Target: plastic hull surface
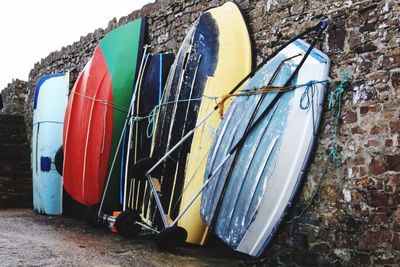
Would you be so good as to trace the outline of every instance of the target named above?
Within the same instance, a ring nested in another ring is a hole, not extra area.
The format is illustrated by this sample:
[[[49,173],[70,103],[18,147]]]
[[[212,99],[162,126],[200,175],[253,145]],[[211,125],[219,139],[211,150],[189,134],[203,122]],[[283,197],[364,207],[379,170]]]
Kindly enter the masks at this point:
[[[261,113],[270,106],[273,99],[278,96],[280,98],[246,139],[244,143],[216,174],[203,194],[201,212],[203,219],[209,224],[215,224],[214,233],[235,250],[258,257],[264,250],[275,231],[296,191],[312,152],[322,112],[327,89],[325,84],[316,84],[314,89],[303,86],[279,95],[275,92],[262,95],[258,94],[250,96],[236,98],[225,115],[214,139],[207,163],[206,177],[211,175],[233,145],[242,137],[244,132]],[[287,47],[255,74],[244,90],[256,89],[268,85],[274,73],[278,73],[273,80],[273,85],[283,86],[302,58],[297,55],[305,52],[309,45],[299,40]],[[330,65],[329,60],[322,52],[314,49],[292,83],[294,85],[306,84],[311,81],[323,81],[327,79]],[[309,99],[308,108],[300,108],[306,104]]]
[[[99,203],[103,190],[105,180],[109,172],[112,171],[109,187],[106,193],[104,207],[106,211],[119,210],[121,204],[119,200],[120,186],[119,182],[120,172],[120,155],[111,171],[111,160],[115,155],[118,142],[125,121],[139,62],[141,58],[144,29],[144,19],[138,19],[108,33],[100,42],[96,48],[92,58],[87,64],[75,83],[69,99],[65,120],[64,135],[64,185],[67,192],[75,200],[84,205],[90,205]]]
[[[62,214],[62,178],[57,172],[53,163],[55,159],[55,155],[58,149],[62,144],[62,133],[65,111],[67,103],[69,87],[69,73],[61,73],[44,76],[39,80],[35,90],[33,118],[32,143],[32,158],[33,200],[33,207],[34,211],[41,214],[56,215]]]
[[[249,36],[246,25],[239,9],[234,3],[229,2],[220,7],[211,9],[201,15],[189,31],[181,46],[167,81],[163,102],[168,104],[161,108],[159,115],[153,155],[156,159],[162,157],[190,131],[194,128],[197,123],[213,110],[217,98],[227,93],[245,76],[251,71],[252,60]],[[216,111],[201,128],[175,151],[171,155],[162,166],[161,187],[163,207],[173,219],[200,189],[203,179],[207,155],[213,136],[221,118]],[[188,234],[187,242],[197,244],[204,244],[207,234],[207,229],[200,217],[200,197],[179,221],[179,225],[187,230]]]

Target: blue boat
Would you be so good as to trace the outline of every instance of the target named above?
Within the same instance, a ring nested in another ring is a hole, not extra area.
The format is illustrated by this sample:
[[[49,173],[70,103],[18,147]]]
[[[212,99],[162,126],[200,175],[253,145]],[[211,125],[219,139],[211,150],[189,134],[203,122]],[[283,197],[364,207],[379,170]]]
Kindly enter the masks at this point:
[[[32,149],[32,167],[33,189],[33,208],[35,212],[39,214],[58,215],[62,214],[62,195],[63,187],[62,178],[58,172],[54,164],[55,160],[55,155],[58,149],[62,144],[64,116],[68,98],[69,88],[69,73],[58,73],[44,76],[40,78],[35,89],[33,112]]]

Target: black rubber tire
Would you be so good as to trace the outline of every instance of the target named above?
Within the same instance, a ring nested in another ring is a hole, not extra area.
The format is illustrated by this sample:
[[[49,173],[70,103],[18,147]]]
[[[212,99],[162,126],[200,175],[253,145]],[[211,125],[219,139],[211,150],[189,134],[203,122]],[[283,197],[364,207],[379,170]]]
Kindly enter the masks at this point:
[[[158,234],[155,241],[158,247],[163,250],[171,250],[179,246],[181,246],[185,243],[187,236],[187,232],[184,228],[177,226],[173,226],[165,229]]]
[[[131,176],[132,177],[136,179],[142,180],[146,180],[145,176],[148,170],[152,168],[157,162],[158,161],[150,157],[146,157],[148,158],[143,158],[137,161],[133,165],[130,170]],[[152,171],[151,176],[154,177],[159,178],[161,175],[161,165],[154,170]]]
[[[55,155],[55,164],[57,172],[62,176],[63,174],[63,146],[60,146],[60,147],[57,151]]]
[[[117,231],[117,233],[127,238],[131,238],[137,235],[141,229],[141,225],[135,224],[135,222],[140,222],[142,221],[138,211],[130,209],[129,209],[120,213],[116,219],[115,223],[114,225]]]
[[[100,206],[99,204],[94,204],[96,205],[89,206],[85,212],[85,220],[88,225],[93,228],[97,229],[105,227],[105,223],[102,220],[102,219],[98,217],[98,213]]]

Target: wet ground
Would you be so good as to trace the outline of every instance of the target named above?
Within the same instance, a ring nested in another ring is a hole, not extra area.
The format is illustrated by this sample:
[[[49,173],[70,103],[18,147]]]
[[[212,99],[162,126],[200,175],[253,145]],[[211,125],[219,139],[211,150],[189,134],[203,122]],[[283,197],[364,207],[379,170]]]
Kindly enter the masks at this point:
[[[42,216],[34,214],[31,210],[0,210],[0,266],[237,266],[250,264],[247,260],[215,241],[204,247],[193,246],[187,245],[170,252],[163,252],[158,249],[151,236],[141,236],[129,240],[105,230],[97,230],[89,228],[83,221],[77,219],[54,216]]]

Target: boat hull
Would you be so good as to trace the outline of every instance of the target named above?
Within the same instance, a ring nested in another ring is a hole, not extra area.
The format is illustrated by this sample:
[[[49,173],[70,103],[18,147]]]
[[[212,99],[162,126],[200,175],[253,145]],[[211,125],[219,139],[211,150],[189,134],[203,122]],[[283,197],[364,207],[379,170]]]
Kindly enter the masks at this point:
[[[189,31],[180,48],[168,79],[163,100],[164,103],[172,103],[162,107],[159,114],[153,156],[158,159],[162,157],[205,117],[214,108],[217,98],[226,94],[243,78],[251,71],[252,62],[251,47],[248,31],[239,8],[233,2],[228,2],[220,7],[211,9],[201,15]],[[161,187],[161,199],[165,211],[173,218],[187,205],[192,197],[200,190],[203,180],[207,155],[213,136],[221,118],[216,111],[203,126],[196,130],[196,133],[171,154],[162,166]],[[188,236],[186,241],[195,244],[203,244],[207,236],[207,228],[200,218],[200,197],[188,210],[183,217],[179,220],[178,225],[186,229]]]
[[[317,83],[313,89],[304,86],[282,93],[275,92],[238,97],[232,103],[217,131],[207,163],[206,177],[210,176],[226,156],[231,148],[243,135],[246,130],[261,114],[264,110],[269,109],[268,113],[247,137],[245,141],[216,174],[203,193],[201,211],[202,218],[209,225],[213,225],[215,234],[235,250],[254,256],[261,256],[282,219],[296,191],[307,166],[316,142],[316,135],[323,111],[323,106],[327,90],[326,83]],[[255,74],[244,90],[251,90],[267,86],[275,73],[272,84],[278,86],[283,86],[300,61],[305,52],[310,45],[298,39],[282,51]],[[330,64],[326,55],[314,48],[291,85],[299,85],[314,81],[326,81]],[[273,102],[275,98],[279,98],[278,102]]]
[[[99,203],[104,189],[105,180],[110,172],[112,172],[108,188],[105,192],[104,211],[109,212],[120,209],[121,205],[119,200],[120,188],[120,165],[121,155],[117,155],[116,165],[111,169],[112,160],[117,152],[117,147],[120,135],[123,129],[129,106],[134,83],[142,53],[144,30],[144,19],[138,19],[108,33],[100,42],[94,52],[93,56],[79,76],[72,90],[69,100],[65,119],[64,136],[64,167],[63,174],[65,191],[76,201],[87,206]]]
[[[32,170],[33,192],[33,208],[36,213],[51,215],[58,215],[62,214],[62,177],[58,173],[53,163],[55,160],[55,155],[58,149],[62,144],[62,133],[65,111],[67,103],[69,88],[69,73],[59,73],[45,76],[39,79],[38,83],[35,90],[34,101],[32,138]]]

